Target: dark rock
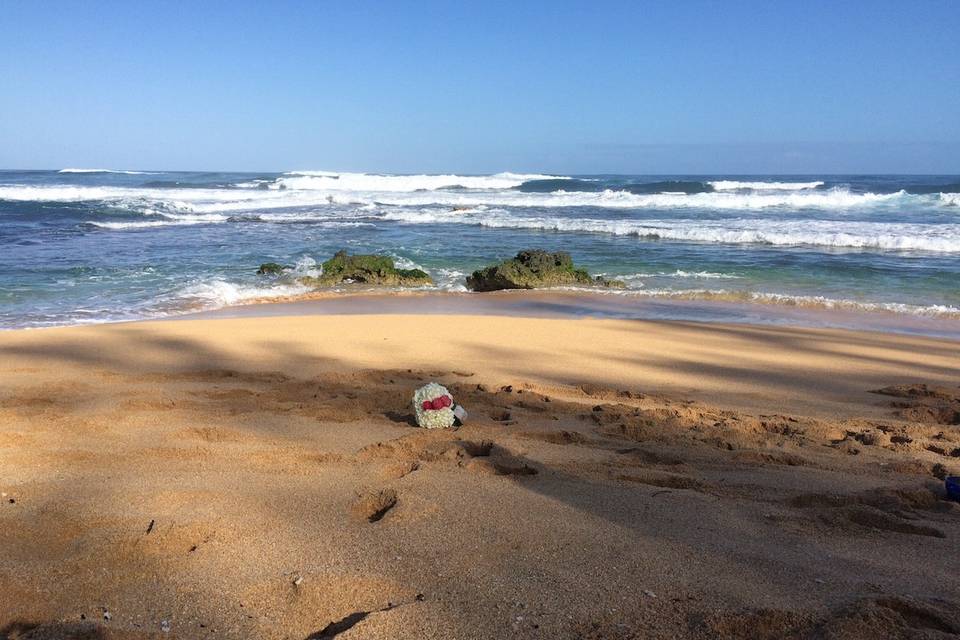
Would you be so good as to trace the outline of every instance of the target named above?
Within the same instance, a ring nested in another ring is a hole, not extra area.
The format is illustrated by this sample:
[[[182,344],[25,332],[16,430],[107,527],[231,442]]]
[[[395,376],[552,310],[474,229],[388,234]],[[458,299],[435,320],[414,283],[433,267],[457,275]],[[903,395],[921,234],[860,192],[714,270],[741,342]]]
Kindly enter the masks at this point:
[[[279,275],[289,268],[280,264],[272,262],[261,264],[257,272],[258,275]]]
[[[619,281],[605,279],[600,277],[592,278],[585,269],[576,268],[569,254],[565,252],[552,253],[541,250],[526,250],[519,253],[513,258],[476,271],[467,278],[467,287],[475,291],[493,291],[507,289],[531,289],[547,287],[571,285],[611,287],[621,288],[625,285]]]
[[[427,273],[419,269],[397,269],[391,257],[375,255],[349,255],[344,251],[339,251],[333,257],[322,264],[322,275],[315,277],[305,277],[298,279],[303,285],[327,287],[345,283],[358,283],[382,286],[419,286],[431,284],[433,280]]]

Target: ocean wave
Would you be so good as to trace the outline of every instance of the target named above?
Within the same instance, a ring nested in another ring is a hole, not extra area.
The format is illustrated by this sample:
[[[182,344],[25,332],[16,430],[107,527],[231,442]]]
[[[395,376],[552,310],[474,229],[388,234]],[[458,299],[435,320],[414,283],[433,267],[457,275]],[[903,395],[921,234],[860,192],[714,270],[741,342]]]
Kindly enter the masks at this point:
[[[66,168],[58,171],[57,173],[66,174],[96,174],[103,173],[132,175],[142,175],[153,174],[157,172],[153,172],[124,170],[98,169],[71,168]]]
[[[131,197],[138,193],[146,190],[112,187],[93,187],[58,185],[54,186],[37,186],[4,185],[0,187],[0,200],[15,201],[60,202],[80,202],[100,200],[114,200],[124,197]]]
[[[174,226],[182,226],[208,223],[208,221],[202,220],[153,220],[149,221],[116,222],[104,221],[88,221],[84,224],[104,229],[113,230],[132,230],[163,227]]]
[[[682,289],[660,288],[653,289],[635,288],[616,290],[601,290],[579,287],[554,287],[549,290],[585,292],[622,297],[743,304],[755,304],[823,310],[898,314],[945,319],[960,319],[960,307],[940,304],[925,305],[896,302],[864,301],[823,296],[705,288]],[[266,286],[238,284],[219,279],[192,284],[176,292],[161,305],[163,315],[219,308],[241,304],[275,301],[279,299],[292,301],[316,298],[317,291],[307,286],[286,282]],[[412,290],[431,289],[452,292],[466,292],[463,282],[464,273],[454,270],[441,269],[433,273],[437,287],[417,287]],[[340,290],[334,287],[323,295],[338,294]],[[376,288],[369,288],[370,293],[383,291]]]
[[[462,271],[452,268],[434,268],[429,271],[439,289],[454,292],[467,292],[468,290],[465,285],[466,273]]]
[[[312,256],[300,256],[295,262],[292,272],[294,277],[319,277],[322,273],[322,268]]]
[[[315,228],[325,228],[329,229],[344,228],[371,228],[376,227],[376,223],[363,221],[329,219],[329,217],[292,214],[287,215],[279,214],[263,214],[253,217],[252,221],[256,222],[275,224],[309,224]],[[229,221],[251,221],[249,217],[230,216]]]
[[[668,194],[677,195],[714,192],[714,188],[707,183],[699,181],[683,180],[669,180],[649,182],[626,182],[614,187],[609,180],[593,179],[564,178],[560,179],[538,179],[525,182],[514,189],[524,193],[584,192],[589,193],[596,193],[606,191],[621,191],[637,194]]]
[[[322,171],[298,171],[289,172],[275,181],[269,188],[282,189],[369,192],[402,192],[433,191],[443,189],[474,189],[499,190],[513,188],[533,180],[565,180],[564,176],[552,176],[537,174],[518,174],[507,172],[492,175],[468,176],[451,174],[437,175],[387,175],[360,173],[346,173]]]
[[[911,250],[950,253],[960,253],[960,224],[891,223],[814,220],[770,220],[759,218],[747,218],[712,220],[692,219],[657,220],[613,220],[582,218],[499,215],[459,215],[447,212],[398,210],[385,213],[383,218],[412,223],[446,223],[453,222],[497,228],[538,229],[554,231],[604,233],[644,238],[705,243],[740,244],[799,245],[889,250]]]
[[[526,180],[514,188],[520,192],[529,193],[550,193],[558,190],[592,192],[597,192],[605,189],[604,183],[599,180],[592,180],[572,178],[535,178],[537,179]]]
[[[577,286],[551,287],[545,290],[584,292],[593,295],[607,295],[615,297],[663,299],[681,301],[698,301],[741,304],[761,304],[765,305],[839,311],[898,314],[944,319],[960,319],[960,307],[941,304],[926,305],[896,302],[863,301],[822,296],[764,292],[758,291],[697,288],[688,289],[656,288],[599,289]]]
[[[960,206],[960,193],[939,193],[939,200],[944,204],[950,206]]]
[[[394,261],[394,265],[399,269],[411,270],[412,269],[418,269],[422,271],[427,271],[427,269],[418,263],[408,258],[390,252],[390,256]]]
[[[823,296],[797,295],[764,292],[698,289],[676,290],[670,289],[633,289],[621,293],[632,296],[684,300],[697,300],[717,302],[754,303],[817,309],[862,312],[894,313],[928,317],[949,318],[960,318],[960,307],[948,305],[922,305],[894,302],[876,302],[831,298]]]
[[[299,207],[321,207],[327,205],[346,205],[369,206],[371,201],[333,193],[199,188],[171,189],[94,186],[87,187],[70,185],[38,186],[0,185],[0,200],[27,202],[92,202],[101,201],[113,207],[140,213],[163,211],[175,211],[186,213],[244,212]]]
[[[824,185],[824,181],[796,182],[785,182],[745,181],[720,180],[707,182],[715,191],[744,190],[771,191],[799,191],[815,189]]]
[[[672,180],[647,183],[639,183],[626,185],[623,190],[636,194],[660,194],[677,195],[703,193],[707,193],[715,191],[714,187],[710,183],[706,183],[697,181],[686,181]]]
[[[629,274],[602,273],[597,275],[627,281],[650,278],[670,278],[693,279],[740,279],[744,276],[724,273],[703,271],[686,271],[678,269],[672,272],[645,272]]]
[[[926,207],[955,206],[954,194],[914,196],[902,191],[888,194],[856,193],[841,188],[810,192],[794,191],[759,193],[723,192],[635,194],[628,191],[572,192],[561,190],[548,193],[530,193],[513,190],[489,191],[420,191],[372,192],[358,191],[227,189],[156,189],[123,187],[62,185],[46,186],[0,185],[0,200],[51,202],[70,202],[103,201],[115,206],[136,210],[151,207],[184,212],[206,213],[334,205],[373,208],[379,205],[396,206],[443,206],[460,209],[503,206],[539,208],[564,207],[588,207],[622,209],[694,209],[717,210],[808,209],[832,210],[887,205],[921,206]]]
[[[462,194],[443,192],[394,194],[375,196],[376,202],[383,205],[414,206],[444,205],[454,207],[473,207],[478,205],[528,207],[588,207],[626,209],[694,209],[721,210],[800,209],[849,209],[901,202],[935,206],[943,203],[927,196],[912,196],[902,191],[888,194],[854,193],[844,189],[809,192],[751,193],[723,192],[636,194],[628,191],[607,189],[599,192],[571,192],[560,190],[548,193],[528,193],[513,191],[477,194],[467,193]]]
[[[310,224],[315,228],[331,229],[346,228],[375,227],[374,223],[343,220],[335,220],[298,216],[276,216],[268,214],[249,216],[230,216],[213,214],[192,216],[188,215],[176,216],[168,214],[157,214],[163,218],[143,221],[87,221],[82,224],[99,228],[113,230],[129,230],[209,224],[232,223],[295,224]]]
[[[236,284],[218,278],[208,281],[194,283],[174,293],[166,302],[184,306],[184,310],[196,310],[217,308],[261,300],[301,296],[311,291],[310,287],[297,284],[275,284],[268,286]]]

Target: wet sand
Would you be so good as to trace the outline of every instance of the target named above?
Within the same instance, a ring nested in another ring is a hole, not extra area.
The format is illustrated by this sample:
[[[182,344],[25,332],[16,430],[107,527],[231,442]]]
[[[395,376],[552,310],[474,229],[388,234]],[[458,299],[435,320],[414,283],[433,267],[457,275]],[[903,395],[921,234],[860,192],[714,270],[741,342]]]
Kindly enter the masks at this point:
[[[960,320],[954,317],[928,316],[903,313],[827,308],[821,304],[795,305],[713,299],[703,300],[639,295],[635,292],[569,290],[557,289],[541,291],[518,290],[483,293],[422,291],[382,292],[346,288],[336,292],[314,292],[287,299],[270,298],[261,301],[180,316],[175,319],[250,317],[304,315],[365,315],[369,314],[446,315],[470,315],[553,318],[594,318],[679,321],[817,328],[833,328],[960,339]]]
[[[480,315],[296,315],[186,320],[0,333],[0,623],[0,638],[878,638],[941,638],[960,633],[960,505],[944,499],[942,475],[960,473],[960,343],[945,339],[836,330],[610,319],[529,318]],[[460,430],[423,431],[411,425],[410,395],[429,379],[445,383],[471,416]]]

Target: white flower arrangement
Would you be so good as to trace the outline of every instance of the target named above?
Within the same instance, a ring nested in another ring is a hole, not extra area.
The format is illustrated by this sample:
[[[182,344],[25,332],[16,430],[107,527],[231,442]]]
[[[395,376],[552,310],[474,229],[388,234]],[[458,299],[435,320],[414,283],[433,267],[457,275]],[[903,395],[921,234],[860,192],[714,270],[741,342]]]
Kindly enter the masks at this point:
[[[441,385],[431,382],[417,390],[413,397],[413,406],[417,423],[421,427],[429,429],[440,428],[448,428],[454,426],[455,419],[453,398],[449,391]]]

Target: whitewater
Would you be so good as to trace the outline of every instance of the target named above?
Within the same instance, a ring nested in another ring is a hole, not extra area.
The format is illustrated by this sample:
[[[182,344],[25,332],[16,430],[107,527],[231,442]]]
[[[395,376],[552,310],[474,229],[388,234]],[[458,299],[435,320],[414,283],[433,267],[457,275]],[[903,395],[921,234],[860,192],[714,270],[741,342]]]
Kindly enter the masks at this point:
[[[290,298],[311,293],[295,277],[340,249],[389,254],[402,263],[429,271],[442,291],[463,291],[468,272],[530,246],[567,251],[590,270],[626,280],[628,289],[615,295],[654,299],[744,304],[745,308],[796,307],[960,319],[960,178],[956,176],[639,176],[504,172],[486,175],[438,174],[401,175],[304,169],[277,173],[173,172],[134,168],[65,168],[50,171],[0,171],[0,328],[33,327],[169,316],[272,298]],[[268,260],[296,267],[283,279],[258,278],[255,267]]]

